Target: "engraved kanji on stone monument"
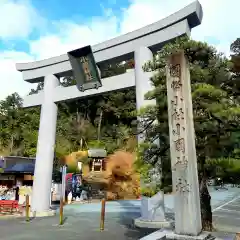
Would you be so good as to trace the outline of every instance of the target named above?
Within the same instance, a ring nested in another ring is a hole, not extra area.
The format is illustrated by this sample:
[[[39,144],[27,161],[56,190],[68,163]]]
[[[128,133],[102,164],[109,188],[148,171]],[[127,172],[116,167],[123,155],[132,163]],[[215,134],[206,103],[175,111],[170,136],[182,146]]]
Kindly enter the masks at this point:
[[[182,170],[186,170],[188,165],[188,161],[185,156],[181,156],[183,157],[177,157],[176,161],[172,168],[172,171],[176,171],[180,169]]]
[[[181,139],[176,139],[178,140],[174,141],[175,145],[175,150],[179,152],[185,153],[185,142],[184,138],[179,138]]]
[[[180,64],[175,64],[177,65],[171,65],[170,69],[170,73],[171,77],[173,77],[172,83],[171,84],[171,88],[176,91],[181,90],[182,86],[181,79],[181,68]]]
[[[201,221],[201,216],[199,194],[199,189],[197,169],[197,164],[195,144],[195,138],[193,124],[193,116],[191,92],[190,74],[188,64],[183,51],[170,55],[169,61],[166,68],[167,82],[168,112],[169,120],[169,130],[170,146],[172,171],[173,189],[175,192],[175,232],[178,234],[182,234],[196,236],[200,233],[202,228]],[[188,216],[187,218],[183,216]]]
[[[179,121],[184,119],[184,113],[182,109],[182,108],[177,109],[175,108],[174,108],[172,116],[172,119],[176,121]]]
[[[173,135],[180,136],[181,132],[181,128],[179,123],[176,124],[176,129],[173,130]]]
[[[172,107],[179,105],[178,104],[178,96],[174,96],[173,100],[171,100],[171,103]]]
[[[176,65],[171,65],[170,68],[170,75],[171,77],[175,77],[180,78],[181,76],[181,68],[180,64],[174,64]]]
[[[178,80],[174,81],[173,80],[171,86],[175,91],[180,90],[181,90],[182,86],[181,82]]]
[[[182,178],[178,178],[177,181],[176,187],[176,191],[179,191],[180,193],[184,193],[188,192],[186,193],[190,192],[190,186],[187,181],[187,180]]]

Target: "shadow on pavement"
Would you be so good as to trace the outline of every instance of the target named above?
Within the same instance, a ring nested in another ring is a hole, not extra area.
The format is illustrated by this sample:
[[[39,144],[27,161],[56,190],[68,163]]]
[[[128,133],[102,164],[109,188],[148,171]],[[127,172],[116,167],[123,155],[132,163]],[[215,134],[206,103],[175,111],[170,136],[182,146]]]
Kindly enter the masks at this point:
[[[119,214],[119,218],[117,222],[117,223],[122,225],[124,226],[126,231],[125,230],[124,236],[125,234],[125,239],[139,239],[159,229],[139,228],[134,225],[134,219],[141,217],[140,208],[139,206],[139,212],[131,212],[131,209],[136,209],[136,205],[135,205],[128,201],[129,202],[122,201],[118,201],[118,202],[123,208],[126,207],[130,210],[128,213],[127,211],[121,212]]]

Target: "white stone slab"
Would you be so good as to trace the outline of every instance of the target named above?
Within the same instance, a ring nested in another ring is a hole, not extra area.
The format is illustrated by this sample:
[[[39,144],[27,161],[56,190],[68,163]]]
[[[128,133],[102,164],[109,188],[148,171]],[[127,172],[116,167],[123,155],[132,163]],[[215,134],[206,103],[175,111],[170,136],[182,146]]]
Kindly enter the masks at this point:
[[[157,231],[140,239],[141,240],[165,240],[166,238],[166,234],[163,232],[159,230],[160,231]]]
[[[182,235],[177,234],[173,232],[168,232],[164,231],[165,235],[166,233],[166,237],[167,239],[176,240],[203,240],[207,239],[210,235],[211,234],[207,232],[203,232],[198,235],[198,236]]]
[[[210,234],[209,232],[203,232],[197,236],[181,235],[177,234],[172,231],[160,230],[157,231],[146,236],[140,239],[141,240],[159,240],[161,239],[166,240],[164,239],[173,240],[205,240],[209,238]]]
[[[144,219],[143,220],[140,216],[140,218],[138,218],[134,220],[134,224],[136,227],[143,228],[151,228],[155,229],[164,228],[168,229],[169,228],[173,228],[173,223],[174,225],[173,221],[166,221],[168,220],[162,221],[148,221]]]

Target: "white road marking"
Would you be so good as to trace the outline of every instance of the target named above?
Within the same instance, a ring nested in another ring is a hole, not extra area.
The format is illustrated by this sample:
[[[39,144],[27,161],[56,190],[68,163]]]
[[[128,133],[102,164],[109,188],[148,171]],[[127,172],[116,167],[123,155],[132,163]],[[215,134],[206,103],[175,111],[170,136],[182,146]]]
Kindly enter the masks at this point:
[[[216,220],[216,218],[225,218],[229,219],[229,216],[221,215],[213,215],[214,219],[215,217],[214,223]],[[240,222],[240,218],[238,217],[234,217],[230,219],[236,220],[239,220]]]
[[[240,196],[238,196],[229,201],[215,208],[212,212],[214,212],[229,204],[240,198]]]
[[[232,204],[229,206],[235,207],[239,207],[240,209],[240,203],[239,205],[233,204]]]

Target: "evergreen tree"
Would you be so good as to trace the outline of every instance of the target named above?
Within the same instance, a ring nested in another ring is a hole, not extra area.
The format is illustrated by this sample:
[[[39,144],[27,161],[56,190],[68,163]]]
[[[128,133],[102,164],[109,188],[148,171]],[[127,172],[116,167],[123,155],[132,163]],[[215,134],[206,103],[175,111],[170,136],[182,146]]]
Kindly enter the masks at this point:
[[[195,133],[196,135],[196,145],[198,162],[201,204],[201,208],[203,227],[206,230],[212,230],[212,217],[209,192],[206,186],[206,181],[209,176],[205,166],[207,159],[231,156],[234,154],[234,135],[239,131],[240,103],[237,95],[230,88],[233,86],[228,83],[234,80],[231,70],[231,65],[230,61],[212,47],[204,43],[182,38],[165,46],[154,58],[155,59],[144,66],[145,71],[156,71],[151,80],[155,90],[147,93],[145,97],[149,100],[156,99],[158,106],[148,106],[140,111],[141,120],[140,125],[142,129],[146,129],[146,137],[145,144],[148,143],[147,152],[143,152],[145,162],[155,165],[160,158],[163,166],[171,166],[165,162],[170,162],[169,155],[169,138],[167,104],[166,73],[165,67],[167,60],[171,53],[181,50],[183,50],[189,62],[190,68],[192,92]],[[160,138],[160,147],[154,144],[155,139]],[[158,124],[151,124],[156,120],[158,120]]]

